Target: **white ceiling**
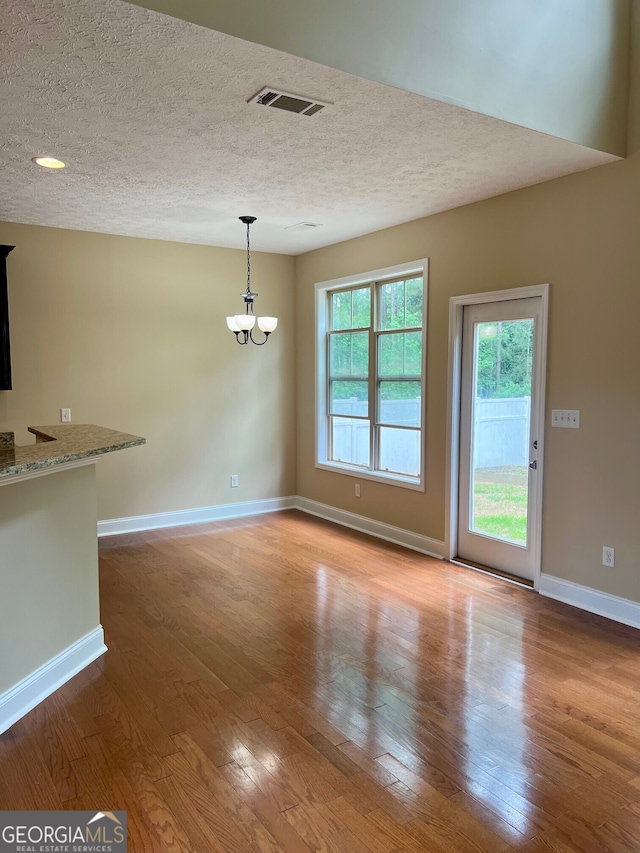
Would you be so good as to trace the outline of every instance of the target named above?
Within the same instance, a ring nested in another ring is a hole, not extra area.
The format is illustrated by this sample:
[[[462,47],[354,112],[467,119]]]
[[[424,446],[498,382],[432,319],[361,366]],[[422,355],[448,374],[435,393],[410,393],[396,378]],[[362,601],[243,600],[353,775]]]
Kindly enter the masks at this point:
[[[175,241],[242,247],[246,233],[236,217],[247,213],[259,217],[251,232],[253,249],[295,254],[611,161],[613,156],[352,75],[115,0],[5,0],[0,5],[0,49],[3,60],[0,81],[0,114],[3,127],[0,191],[0,218],[4,220]],[[264,85],[333,103],[315,117],[307,117],[246,103]],[[51,171],[33,165],[32,156],[50,154],[69,163],[65,170]],[[311,231],[290,231],[285,228],[305,220],[323,225]]]

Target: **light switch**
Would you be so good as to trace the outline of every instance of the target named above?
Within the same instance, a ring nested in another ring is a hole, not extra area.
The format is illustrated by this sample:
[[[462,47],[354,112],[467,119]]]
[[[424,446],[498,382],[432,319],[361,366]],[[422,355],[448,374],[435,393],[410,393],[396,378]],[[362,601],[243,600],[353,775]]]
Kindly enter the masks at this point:
[[[60,415],[61,423],[71,423],[71,408],[61,408]]]
[[[578,429],[580,426],[580,410],[554,410],[552,412],[552,426],[556,427]]]

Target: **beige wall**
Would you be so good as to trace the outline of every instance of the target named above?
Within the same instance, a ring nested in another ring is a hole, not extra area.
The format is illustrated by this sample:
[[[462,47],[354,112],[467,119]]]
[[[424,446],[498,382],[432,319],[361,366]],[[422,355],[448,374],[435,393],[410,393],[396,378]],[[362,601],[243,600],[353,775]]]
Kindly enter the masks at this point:
[[[0,695],[90,632],[99,627],[98,566],[96,527],[95,466],[91,465],[0,487]]]
[[[16,430],[19,444],[25,442],[27,425],[59,423],[59,407],[71,407],[74,423],[91,422],[147,437],[148,445],[105,457],[98,465],[99,518],[104,519],[193,508],[293,494],[295,486],[293,314],[293,258],[252,252],[252,287],[258,291],[257,313],[277,315],[282,323],[265,347],[239,347],[225,325],[225,315],[242,312],[241,292],[246,285],[246,253],[241,251],[4,223],[0,225],[0,242],[16,246],[8,261],[14,391],[0,393],[0,430]],[[230,490],[229,474],[240,474],[240,488]]]
[[[578,3],[558,0],[408,0],[398,4],[383,0],[266,0],[146,0],[138,5],[364,77],[618,155],[625,154],[630,0],[582,0]],[[322,92],[299,92],[293,80],[265,80],[261,83],[322,99]]]
[[[632,5],[631,28],[631,42],[629,88],[629,115],[627,149],[629,155],[640,151],[640,2],[636,0]]]
[[[582,426],[578,431],[547,428],[544,495],[543,572],[640,602],[640,575],[637,568],[640,549],[640,351],[638,325],[640,311],[640,153],[628,160],[577,174],[309,253],[297,259],[298,459],[298,494],[438,539],[444,536],[448,313],[450,296],[547,282],[551,284],[547,400],[547,426],[552,408],[580,409]],[[424,494],[363,480],[361,499],[353,497],[353,477],[314,469],[314,283],[425,257],[430,258],[426,448],[427,488]],[[615,570],[601,567],[602,545],[616,548]]]

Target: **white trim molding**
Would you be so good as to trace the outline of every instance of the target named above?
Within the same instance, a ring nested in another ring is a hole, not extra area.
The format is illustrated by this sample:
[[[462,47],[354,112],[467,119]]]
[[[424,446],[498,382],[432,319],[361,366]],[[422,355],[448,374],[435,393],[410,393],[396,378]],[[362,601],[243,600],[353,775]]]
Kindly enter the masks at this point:
[[[439,559],[444,559],[445,542],[441,541],[340,509],[302,497],[297,497],[295,508],[306,513],[317,516],[344,526],[405,547]]]
[[[640,603],[572,582],[542,572],[537,590],[542,595],[635,628],[640,628]]]
[[[79,672],[107,651],[104,641],[103,626],[99,626],[65,649],[0,696],[0,735]]]
[[[167,528],[239,518],[295,508],[296,497],[284,497],[219,505],[192,509],[98,521],[98,537]]]

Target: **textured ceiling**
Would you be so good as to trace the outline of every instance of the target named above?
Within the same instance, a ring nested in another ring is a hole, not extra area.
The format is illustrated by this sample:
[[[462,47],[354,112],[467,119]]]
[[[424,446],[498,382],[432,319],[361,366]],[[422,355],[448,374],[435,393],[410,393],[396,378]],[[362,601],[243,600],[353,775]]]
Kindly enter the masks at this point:
[[[251,233],[254,249],[294,254],[611,161],[615,157],[358,77],[115,0],[4,0],[0,5],[0,49],[3,60],[0,82],[0,114],[3,127],[0,191],[0,218],[13,221],[168,240],[241,247],[245,231],[236,218],[243,213],[259,217]],[[266,85],[333,103],[313,118],[246,103],[247,98]],[[33,165],[32,156],[53,154],[69,166],[54,172]],[[323,224],[312,231],[290,231],[285,228],[305,220]]]

